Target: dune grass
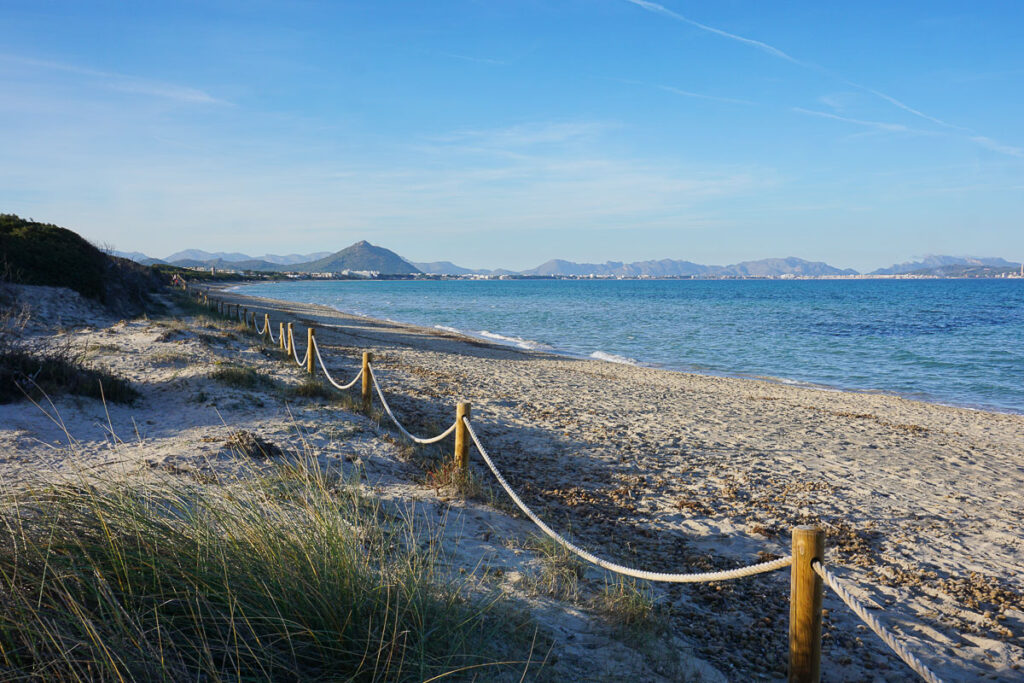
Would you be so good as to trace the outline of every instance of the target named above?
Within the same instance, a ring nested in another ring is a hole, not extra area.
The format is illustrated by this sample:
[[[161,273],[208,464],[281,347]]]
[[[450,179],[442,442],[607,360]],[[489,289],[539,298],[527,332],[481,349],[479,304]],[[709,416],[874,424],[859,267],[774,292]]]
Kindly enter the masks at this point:
[[[218,362],[214,368],[209,374],[209,378],[231,387],[250,390],[267,390],[276,389],[278,384],[272,377],[251,367],[225,362]]]
[[[437,546],[413,533],[410,517],[390,515],[338,477],[326,473],[313,462],[297,462],[218,486],[201,486],[171,477],[155,481],[92,481],[69,485],[46,485],[0,497],[0,676],[6,679],[87,680],[423,680],[466,669],[490,679],[505,674],[517,678],[529,665],[501,662],[529,658],[531,625],[494,602],[470,599],[438,572]]]
[[[40,350],[13,347],[0,350],[0,403],[13,402],[27,397],[38,400],[47,395],[51,396],[64,393],[104,399],[118,403],[131,403],[140,396],[127,380],[88,364],[81,355],[58,349]]]

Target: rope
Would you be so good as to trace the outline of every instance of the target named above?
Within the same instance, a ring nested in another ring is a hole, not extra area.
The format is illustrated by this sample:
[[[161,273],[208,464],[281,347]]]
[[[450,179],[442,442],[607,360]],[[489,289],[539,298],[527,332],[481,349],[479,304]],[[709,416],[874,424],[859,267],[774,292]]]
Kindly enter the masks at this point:
[[[417,437],[406,430],[396,418],[391,408],[387,402],[381,389],[372,366],[368,365],[371,379],[386,413],[402,434],[414,442],[421,444],[432,444],[440,441],[449,435],[455,430],[457,423],[453,423],[450,427],[440,434],[431,438],[423,438]]]
[[[818,561],[814,559],[812,566],[814,570],[858,617],[866,623],[871,629],[876,634],[913,670],[924,680],[930,683],[942,683],[941,679],[937,676],[888,631],[884,628],[877,618],[868,612],[865,606],[843,587],[835,575],[830,572]]]
[[[296,345],[294,341],[294,334],[292,334],[291,339],[291,349],[293,357],[298,366],[302,367],[306,366],[309,356],[310,350],[307,345],[306,355],[300,360],[297,354],[297,349]]]
[[[265,321],[262,327],[257,323],[255,327],[255,330],[258,335],[264,335],[266,332],[268,326],[267,325]]]
[[[544,532],[562,546],[591,563],[613,572],[645,580],[675,583],[694,583],[736,579],[783,568],[792,564],[792,557],[788,556],[771,561],[725,571],[684,574],[674,574],[651,572],[622,566],[599,558],[571,543],[547,526],[519,497],[509,485],[494,464],[476,434],[469,419],[464,417],[463,421],[475,445],[496,479],[510,497],[525,514]]]
[[[325,376],[329,383],[333,385],[336,389],[345,390],[352,388],[362,377],[362,368],[351,382],[345,385],[341,385],[334,380],[329,373],[320,353],[317,342],[314,336],[313,343],[313,349]]]

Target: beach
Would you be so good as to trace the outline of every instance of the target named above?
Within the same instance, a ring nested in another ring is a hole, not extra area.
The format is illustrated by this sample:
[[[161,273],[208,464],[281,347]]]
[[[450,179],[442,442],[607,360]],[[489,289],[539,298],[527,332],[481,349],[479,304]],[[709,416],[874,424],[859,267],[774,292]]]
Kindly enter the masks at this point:
[[[818,390],[772,382],[702,376],[593,360],[580,360],[489,344],[438,330],[352,316],[316,306],[251,299],[226,291],[224,299],[313,324],[339,375],[355,375],[361,351],[369,349],[395,411],[411,425],[449,425],[457,401],[470,401],[477,431],[512,485],[554,527],[572,532],[597,554],[655,571],[695,571],[745,564],[788,552],[790,529],[798,524],[819,524],[827,530],[827,561],[855,587],[853,593],[877,605],[923,658],[955,680],[969,666],[972,675],[1015,680],[1024,661],[1024,589],[1018,569],[1024,565],[1024,505],[1024,417],[912,401],[887,395]],[[687,635],[701,641],[698,652],[729,672],[729,663],[741,670],[758,650],[772,662],[785,661],[788,571],[770,578],[661,590],[679,611]],[[863,667],[896,677],[909,674],[836,598],[826,595],[825,668],[841,681],[845,665],[857,679]]]
[[[470,402],[474,428],[510,484],[548,524],[603,558],[652,571],[695,572],[736,567],[786,555],[793,526],[815,524],[826,530],[826,564],[923,661],[946,680],[1019,680],[1024,662],[1024,585],[1018,569],[1024,565],[1024,417],[919,402],[888,395],[831,391],[758,380],[704,376],[511,348],[439,330],[348,315],[328,308],[251,297],[222,290],[216,296],[269,317],[274,331],[281,321],[294,321],[300,354],[305,348],[305,327],[315,325],[318,345],[333,376],[346,382],[358,371],[362,352],[371,351],[376,374],[398,418],[416,434],[434,435],[453,422],[456,402]],[[242,421],[278,440],[287,439],[297,425],[318,450],[338,450],[338,430],[356,435],[342,446],[349,459],[370,462],[381,495],[442,505],[399,454],[400,437],[349,412],[320,404],[292,408],[291,425],[277,405],[258,405],[245,396],[217,395],[218,421],[200,403],[180,402],[181,391],[197,392],[192,366],[213,361],[196,356],[168,364],[149,399],[149,418],[129,406],[112,409],[109,418],[81,401],[63,400],[64,424],[99,464],[121,460],[202,473],[204,465],[195,452],[216,456],[220,437]],[[706,680],[785,677],[790,572],[777,573],[722,583],[650,586],[667,629],[694,660],[711,664],[699,674]],[[915,676],[826,588],[822,667],[824,680],[914,680]],[[509,549],[533,527],[522,515],[510,516],[511,505],[446,500],[443,505],[459,520],[461,545],[451,552],[501,570],[512,592],[524,560]],[[11,481],[43,463],[59,469],[62,426],[6,405],[4,478]],[[104,361],[138,382],[153,382],[153,361],[133,360],[152,352],[158,332],[137,321],[110,324],[81,314],[92,335],[102,335],[122,351]],[[621,674],[657,675],[636,651],[602,636],[573,644],[565,610],[549,622],[569,660],[619,661]],[[259,364],[284,382],[295,382],[296,368],[283,369],[238,338],[214,355]],[[502,495],[474,450],[470,465],[481,481]],[[111,432],[140,448],[111,448]],[[586,580],[602,581],[605,573],[593,569]]]

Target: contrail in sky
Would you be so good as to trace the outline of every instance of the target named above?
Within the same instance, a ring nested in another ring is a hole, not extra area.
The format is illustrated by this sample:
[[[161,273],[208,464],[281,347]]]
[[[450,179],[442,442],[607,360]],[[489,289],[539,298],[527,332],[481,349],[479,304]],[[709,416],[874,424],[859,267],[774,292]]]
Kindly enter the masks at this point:
[[[713,34],[754,47],[775,57],[806,68],[821,72],[838,79],[849,86],[866,92],[910,114],[942,127],[967,133],[969,140],[987,149],[1017,157],[1021,157],[1021,150],[980,135],[970,128],[950,123],[916,109],[890,95],[867,86],[849,80],[821,66],[800,60],[769,44],[725,31],[696,21],[665,7],[658,3],[647,0],[624,0],[629,3],[651,12],[663,15]],[[849,118],[849,122],[896,130],[895,125],[853,120]],[[798,112],[832,118],[839,120],[848,120],[841,117],[795,108]]]
[[[809,66],[779,49],[766,43],[734,34],[703,24],[673,11],[659,4],[645,0],[625,0],[631,3],[649,11],[665,15],[677,20],[694,26],[711,33],[753,46],[776,57],[803,66]]]

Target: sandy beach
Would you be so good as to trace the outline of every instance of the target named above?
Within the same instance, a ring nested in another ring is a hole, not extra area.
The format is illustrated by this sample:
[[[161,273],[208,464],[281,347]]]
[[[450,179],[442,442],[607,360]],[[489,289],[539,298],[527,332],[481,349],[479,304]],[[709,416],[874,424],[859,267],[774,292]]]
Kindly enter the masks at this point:
[[[511,484],[548,523],[607,559],[654,571],[685,572],[735,567],[787,554],[791,527],[816,523],[827,531],[826,562],[924,662],[946,680],[1021,680],[1024,663],[1024,523],[1024,416],[991,413],[917,402],[892,396],[820,390],[763,381],[711,377],[523,351],[435,330],[347,315],[322,307],[251,298],[227,290],[217,295],[280,321],[296,321],[300,351],[305,351],[305,325],[312,324],[332,375],[346,381],[357,372],[362,351],[372,351],[379,379],[400,419],[417,434],[433,434],[453,422],[456,401],[470,401],[475,428]],[[190,330],[176,336],[152,321],[113,321],[70,297],[50,303],[49,320],[61,318],[73,343],[93,346],[96,359],[141,386],[144,398],[137,406],[108,408],[85,398],[55,401],[63,426],[29,404],[0,405],[0,471],[8,484],[44,467],[59,471],[68,459],[65,430],[78,440],[78,458],[100,467],[177,469],[199,478],[218,463],[225,435],[243,424],[273,441],[288,442],[298,432],[323,456],[363,464],[368,483],[386,498],[419,501],[445,519],[454,566],[482,564],[499,571],[510,594],[515,594],[533,558],[521,548],[533,525],[499,507],[448,499],[422,484],[422,473],[404,457],[400,439],[387,437],[388,426],[317,400],[289,403],[214,386],[204,375],[212,364],[228,359],[255,365],[284,385],[301,381],[301,371],[267,357],[242,333],[205,343]],[[690,678],[735,680],[785,678],[789,571],[729,582],[652,588],[669,643],[687,655]],[[541,622],[550,628],[562,675],[576,678],[591,665],[609,677],[674,678],[643,645],[618,638],[587,610],[530,597]],[[915,680],[915,676],[827,589],[822,666],[824,680]],[[481,480],[493,484],[474,450],[471,465]],[[587,570],[585,582],[605,581],[604,571]]]

